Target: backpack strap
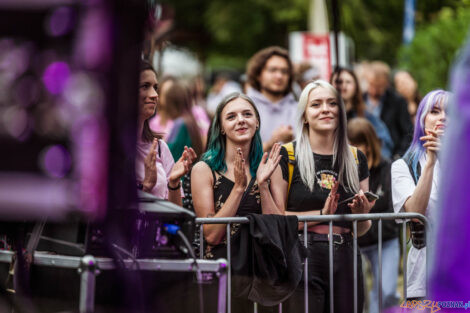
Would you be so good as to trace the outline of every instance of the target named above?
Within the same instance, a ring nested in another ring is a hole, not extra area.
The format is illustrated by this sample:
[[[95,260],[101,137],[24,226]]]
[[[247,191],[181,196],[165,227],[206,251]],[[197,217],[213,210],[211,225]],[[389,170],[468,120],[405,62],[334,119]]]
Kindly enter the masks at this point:
[[[417,175],[415,175],[415,172],[412,166],[411,158],[407,157],[408,158],[403,158],[403,159],[407,165],[411,176],[412,177],[415,184],[416,186],[417,184],[421,174],[421,167],[419,161],[418,161],[416,170],[417,174],[416,172]]]
[[[287,196],[289,193],[292,181],[294,168],[295,162],[295,155],[293,142],[289,142],[289,143],[283,145],[283,147],[287,150],[288,156],[288,187]]]
[[[293,142],[289,142],[289,143],[283,145],[283,146],[286,150],[288,154],[288,187],[287,196],[289,193],[292,181],[294,168],[296,162],[295,159],[295,155]],[[359,162],[357,154],[357,148],[353,146],[349,146],[350,149],[355,159],[357,165]]]
[[[290,189],[292,181],[295,162],[295,154],[294,149],[293,142],[289,142],[289,143],[283,145],[283,146],[287,151],[289,160],[288,161],[288,175],[289,173],[288,180],[288,190],[287,194],[289,194]],[[359,162],[357,154],[357,148],[353,146],[349,146],[350,149],[355,159],[356,164],[359,164]]]
[[[356,164],[357,164],[358,166],[359,162],[357,154],[357,147],[356,147],[349,145],[349,147],[355,159]]]
[[[419,250],[426,246],[426,233],[423,225],[419,222],[414,222],[412,219],[409,223],[410,231],[410,238],[414,247]],[[421,167],[419,161],[417,162],[416,175],[414,170],[412,166],[412,162],[410,157],[405,157],[407,158],[402,158],[407,165],[411,176],[416,186],[421,174]]]

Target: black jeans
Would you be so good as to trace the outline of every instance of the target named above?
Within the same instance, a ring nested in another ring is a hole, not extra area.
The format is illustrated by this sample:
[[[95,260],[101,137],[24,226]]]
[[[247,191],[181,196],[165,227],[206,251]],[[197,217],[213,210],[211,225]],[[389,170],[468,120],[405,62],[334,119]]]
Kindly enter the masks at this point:
[[[330,303],[329,262],[329,243],[326,241],[315,241],[308,239],[308,284],[309,312],[330,313]],[[352,237],[341,244],[333,244],[333,258],[334,312],[343,313],[354,312],[354,297],[353,246]],[[283,313],[297,313],[304,312],[305,308],[304,303],[304,281],[303,278],[294,294],[283,304]],[[357,302],[358,312],[363,312],[364,294],[362,264],[359,248],[357,250]]]

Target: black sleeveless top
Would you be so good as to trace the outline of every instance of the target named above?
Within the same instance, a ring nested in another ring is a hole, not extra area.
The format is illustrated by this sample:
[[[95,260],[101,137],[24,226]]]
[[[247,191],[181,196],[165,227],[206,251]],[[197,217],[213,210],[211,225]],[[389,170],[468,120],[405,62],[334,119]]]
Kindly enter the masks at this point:
[[[217,213],[222,207],[229,196],[234,186],[234,182],[218,172],[217,171],[218,178],[213,170],[212,171],[214,182],[213,188],[215,213]],[[261,214],[262,212],[261,207],[260,194],[257,182],[255,181],[252,185],[250,189],[246,191],[242,201],[237,211],[236,216],[245,216],[250,213],[256,213]]]
[[[254,181],[249,189],[245,192],[235,216],[240,217],[245,216],[250,213],[262,214],[259,188],[255,178],[252,178]],[[234,186],[234,182],[218,172],[212,171],[214,183],[213,186],[214,206],[215,212],[216,214],[222,207],[229,196]],[[215,246],[207,245],[205,252],[205,258],[215,259],[223,257],[224,259],[226,256],[226,238],[219,245]],[[231,224],[231,228],[230,235],[233,236],[238,230],[241,224]]]
[[[319,210],[322,209],[333,185],[338,179],[339,166],[336,164],[332,165],[333,155],[320,155],[312,152],[314,157],[316,182],[313,192],[309,190],[302,180],[299,169],[296,162],[294,168],[291,186],[288,196],[287,205],[287,210],[300,212],[301,211]],[[361,151],[357,150],[358,165],[358,170],[359,182],[369,177],[369,172],[367,164],[367,158]],[[287,151],[283,146],[280,153],[282,156],[280,164],[284,180],[288,182],[288,163],[289,161]],[[354,193],[347,191],[341,183],[338,190],[340,197],[339,202],[350,197],[354,196]],[[345,203],[339,206],[334,214],[350,214],[351,210]],[[340,221],[335,221],[333,225],[352,229],[352,222]],[[320,223],[328,225],[328,222]]]

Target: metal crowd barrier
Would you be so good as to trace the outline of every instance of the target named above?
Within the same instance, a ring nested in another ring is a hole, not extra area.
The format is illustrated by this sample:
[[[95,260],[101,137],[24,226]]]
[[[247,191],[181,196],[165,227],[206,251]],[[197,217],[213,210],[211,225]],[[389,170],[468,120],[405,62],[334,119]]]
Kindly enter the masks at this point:
[[[94,313],[95,278],[99,271],[115,269],[115,263],[112,258],[99,257],[95,257],[88,255],[81,257],[58,255],[41,252],[34,252],[34,265],[62,268],[77,269],[80,276],[80,288],[79,313]],[[226,296],[227,274],[228,265],[225,259],[219,259],[214,261],[202,260],[197,260],[198,269],[195,264],[193,259],[176,260],[162,259],[126,259],[122,261],[127,269],[135,269],[151,271],[195,272],[199,270],[205,272],[214,272],[218,274],[219,278],[217,313],[225,313],[226,307]],[[11,263],[14,252],[10,251],[0,250],[0,262]]]
[[[378,227],[379,231],[378,236],[378,276],[379,312],[382,313],[382,220],[402,220],[402,232],[404,240],[402,244],[403,256],[404,288],[403,294],[405,299],[407,298],[407,268],[406,264],[407,260],[406,225],[410,219],[418,219],[425,225],[426,233],[426,242],[429,237],[429,223],[426,217],[417,213],[377,213],[375,214],[364,214],[330,215],[304,216],[298,216],[299,223],[304,223],[303,233],[305,238],[307,238],[307,222],[329,222],[329,270],[330,292],[330,312],[334,313],[333,256],[333,222],[338,221],[349,221],[353,222],[353,252],[355,256],[353,265],[354,271],[354,312],[358,313],[358,303],[357,299],[358,295],[357,284],[358,275],[357,270],[357,221],[378,220]],[[204,251],[204,243],[203,228],[204,224],[226,224],[228,273],[227,284],[227,313],[231,313],[231,238],[227,234],[230,234],[230,225],[235,223],[238,224],[244,224],[249,222],[248,218],[244,217],[232,217],[230,218],[196,218],[196,224],[199,224],[200,238],[200,253],[199,257],[203,259]],[[305,297],[304,301],[305,313],[309,312],[308,307],[308,264],[306,257],[304,267],[304,275]],[[426,273],[428,273],[429,259],[431,252],[431,247],[426,243]],[[255,302],[254,307],[254,313],[257,313],[257,305]],[[282,302],[279,306],[279,313],[282,313]],[[304,240],[305,247],[307,247],[307,240]],[[427,289],[426,294],[429,294]]]

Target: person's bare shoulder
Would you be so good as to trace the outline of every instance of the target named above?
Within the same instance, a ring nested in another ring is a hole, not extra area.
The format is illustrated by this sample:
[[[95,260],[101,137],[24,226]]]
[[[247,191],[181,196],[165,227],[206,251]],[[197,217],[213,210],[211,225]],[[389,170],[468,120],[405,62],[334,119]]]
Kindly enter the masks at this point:
[[[211,169],[208,164],[203,161],[198,161],[193,167],[191,173],[191,180],[195,180],[202,181],[208,179],[212,180]]]

